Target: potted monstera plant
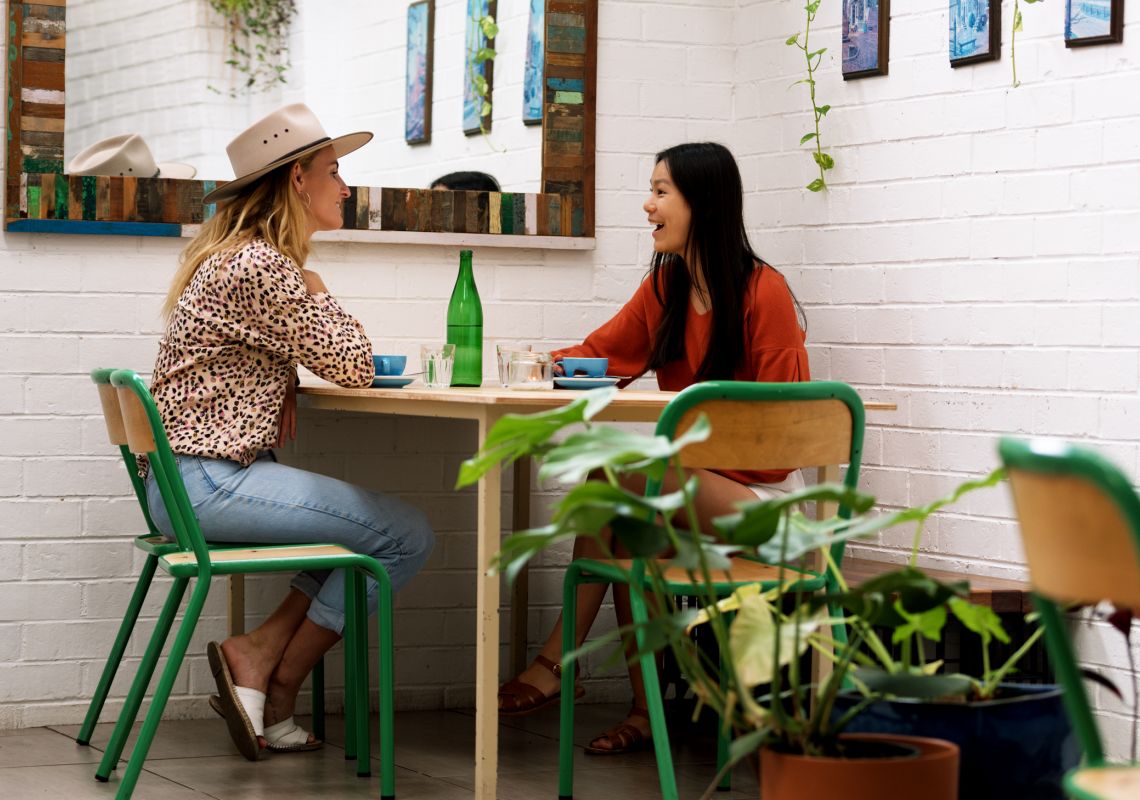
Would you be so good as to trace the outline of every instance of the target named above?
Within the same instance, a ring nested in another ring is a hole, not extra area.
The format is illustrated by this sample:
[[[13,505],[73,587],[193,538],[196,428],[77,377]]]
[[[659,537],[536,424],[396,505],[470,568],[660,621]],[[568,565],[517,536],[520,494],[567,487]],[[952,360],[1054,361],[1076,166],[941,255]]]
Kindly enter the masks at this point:
[[[559,410],[504,418],[491,430],[480,452],[462,465],[458,485],[471,484],[489,469],[529,454],[541,462],[540,477],[575,485],[558,507],[549,525],[507,538],[494,565],[511,578],[530,557],[553,544],[579,536],[597,536],[607,526],[632,554],[646,559],[645,583],[632,582],[632,591],[654,594],[656,607],[664,610],[642,626],[647,649],[671,648],[701,706],[710,706],[733,732],[732,761],[760,751],[765,800],[836,793],[848,797],[921,797],[927,800],[957,797],[958,753],[954,744],[920,737],[845,734],[845,730],[863,711],[888,694],[907,693],[899,684],[928,686],[938,681],[935,664],[900,664],[891,659],[875,631],[885,607],[925,613],[954,599],[960,617],[982,616],[966,601],[964,587],[939,583],[909,566],[880,579],[881,596],[845,591],[830,599],[798,592],[796,574],[789,568],[772,589],[746,585],[727,598],[717,598],[711,584],[712,570],[726,567],[729,553],[745,553],[774,564],[793,565],[819,552],[826,559],[835,540],[859,537],[918,517],[871,514],[874,498],[838,485],[817,485],[781,498],[744,504],[737,513],[716,520],[717,536],[672,524],[672,516],[685,513],[695,521],[692,481],[673,494],[651,499],[622,490],[618,477],[632,471],[659,478],[667,469],[678,469],[676,455],[684,446],[709,436],[708,420],[699,421],[674,441],[590,424],[590,420],[609,400],[613,391],[595,391]],[[705,598],[700,610],[675,609],[656,556],[671,552],[672,564],[688,569]],[[835,662],[830,676],[817,687],[800,667],[801,657],[813,646]],[[836,502],[854,511],[853,519],[811,520],[799,510],[807,502]],[[706,659],[687,634],[695,626],[709,626],[722,650],[720,660]],[[834,603],[843,603],[851,640],[840,644],[829,639]],[[839,710],[841,690],[858,686],[862,694]],[[603,638],[563,657],[567,661],[606,643]],[[994,484],[999,476],[961,488],[962,492]],[[896,605],[895,598],[922,598],[925,603]],[[871,675],[877,648],[881,670],[887,677]],[[558,433],[582,425],[560,441]],[[604,478],[582,482],[587,475],[600,475]]]

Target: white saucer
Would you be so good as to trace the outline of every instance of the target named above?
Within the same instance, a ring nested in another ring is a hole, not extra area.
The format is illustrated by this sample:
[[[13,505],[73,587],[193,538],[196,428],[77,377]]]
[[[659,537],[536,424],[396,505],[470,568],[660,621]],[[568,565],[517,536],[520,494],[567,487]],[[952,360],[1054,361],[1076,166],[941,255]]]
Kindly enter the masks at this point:
[[[375,376],[371,384],[372,388],[400,388],[406,386],[414,381],[415,377],[397,376]]]
[[[556,386],[566,389],[591,389],[614,385],[619,382],[622,378],[610,376],[605,376],[601,377],[555,377],[554,382]]]

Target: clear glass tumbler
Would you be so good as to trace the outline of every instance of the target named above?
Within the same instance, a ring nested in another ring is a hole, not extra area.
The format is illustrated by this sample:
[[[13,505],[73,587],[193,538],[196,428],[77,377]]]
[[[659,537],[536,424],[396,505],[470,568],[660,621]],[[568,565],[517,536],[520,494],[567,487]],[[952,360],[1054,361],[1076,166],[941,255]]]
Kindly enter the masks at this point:
[[[454,362],[455,344],[444,344],[442,345],[422,345],[421,350],[421,366],[425,385],[429,388],[446,388],[450,387]]]
[[[513,352],[510,357],[508,368],[508,386],[513,389],[547,389],[552,388],[553,373],[553,363],[548,353],[522,352]]]
[[[530,353],[532,346],[528,344],[506,343],[498,343],[496,347],[497,362],[499,382],[502,387],[507,387],[509,384],[509,363],[513,354],[518,353]]]

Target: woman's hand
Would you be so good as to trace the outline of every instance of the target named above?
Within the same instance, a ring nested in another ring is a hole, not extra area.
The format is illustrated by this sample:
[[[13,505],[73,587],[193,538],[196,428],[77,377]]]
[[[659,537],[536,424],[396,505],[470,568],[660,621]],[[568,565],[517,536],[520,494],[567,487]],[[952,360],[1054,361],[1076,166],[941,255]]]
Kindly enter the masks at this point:
[[[319,274],[311,270],[304,269],[302,274],[306,288],[309,294],[326,293],[328,292],[327,288]]]
[[[279,420],[279,428],[276,446],[281,447],[289,441],[296,438],[296,392],[297,374],[294,368],[290,373],[287,383],[286,391]]]

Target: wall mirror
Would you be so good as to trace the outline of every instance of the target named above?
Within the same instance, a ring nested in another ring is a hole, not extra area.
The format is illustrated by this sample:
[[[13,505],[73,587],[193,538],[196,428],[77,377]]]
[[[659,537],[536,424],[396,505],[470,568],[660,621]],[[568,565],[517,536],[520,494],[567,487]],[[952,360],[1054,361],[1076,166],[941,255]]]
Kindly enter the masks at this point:
[[[224,144],[252,121],[285,102],[306,102],[332,134],[365,129],[377,134],[372,144],[345,158],[342,169],[353,188],[345,207],[345,228],[333,238],[396,242],[584,248],[592,245],[597,0],[545,0],[539,125],[524,122],[523,91],[532,0],[498,0],[491,134],[465,134],[462,114],[467,26],[473,0],[433,0],[433,90],[430,140],[412,145],[404,139],[409,0],[342,0],[333,16],[324,0],[298,0],[288,29],[289,67],[268,91],[243,91],[247,74],[228,66],[230,34],[207,0],[43,0],[32,4],[9,0],[9,136],[5,226],[10,231],[183,235],[213,210],[200,204],[203,194],[231,175]],[[189,164],[197,170],[194,179],[66,174],[66,166],[82,149],[106,137],[140,133],[157,161]],[[481,170],[497,177],[502,191],[431,191],[433,179],[455,170]]]

